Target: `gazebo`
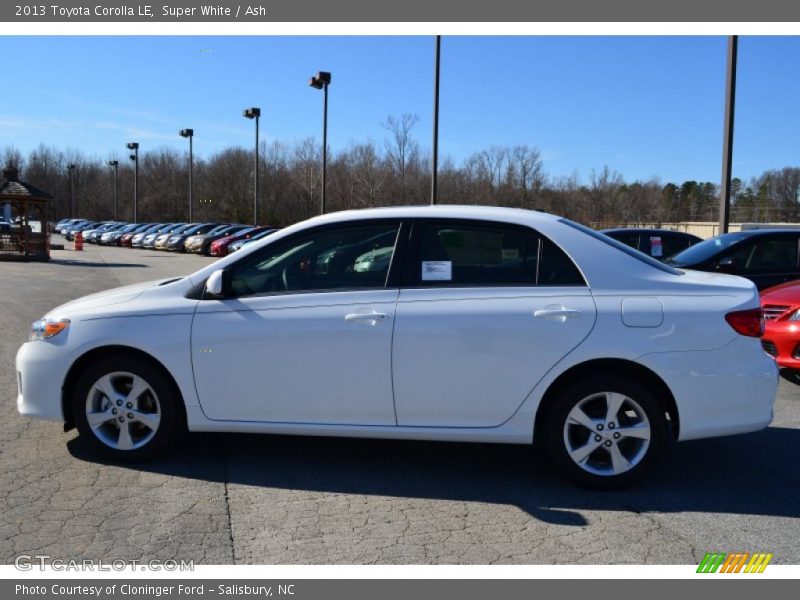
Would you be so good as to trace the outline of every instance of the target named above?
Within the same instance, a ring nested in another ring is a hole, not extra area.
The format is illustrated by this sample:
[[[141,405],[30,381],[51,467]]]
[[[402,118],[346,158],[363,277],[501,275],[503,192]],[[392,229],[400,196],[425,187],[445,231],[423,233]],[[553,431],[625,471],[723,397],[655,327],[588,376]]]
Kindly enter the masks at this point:
[[[19,171],[9,164],[3,171],[3,175],[0,179],[0,216],[9,216],[10,209],[11,222],[0,221],[0,260],[40,260],[47,261],[50,257],[49,236],[47,220],[47,204],[51,198],[49,194],[31,185],[19,181]]]

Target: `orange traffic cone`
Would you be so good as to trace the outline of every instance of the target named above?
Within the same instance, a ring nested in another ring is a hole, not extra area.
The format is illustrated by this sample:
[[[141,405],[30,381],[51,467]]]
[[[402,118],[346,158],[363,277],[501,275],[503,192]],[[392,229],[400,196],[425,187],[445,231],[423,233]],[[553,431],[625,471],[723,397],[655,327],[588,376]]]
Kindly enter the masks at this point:
[[[82,232],[79,231],[75,233],[74,239],[74,250],[77,251],[82,251],[83,249],[83,239]]]

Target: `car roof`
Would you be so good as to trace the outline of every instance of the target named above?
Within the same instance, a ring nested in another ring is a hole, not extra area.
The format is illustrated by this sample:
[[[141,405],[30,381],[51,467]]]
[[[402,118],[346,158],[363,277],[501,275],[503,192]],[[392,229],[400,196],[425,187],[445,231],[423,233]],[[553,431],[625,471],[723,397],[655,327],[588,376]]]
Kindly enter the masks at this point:
[[[616,233],[627,233],[664,234],[674,234],[696,238],[699,236],[686,232],[666,229],[652,228],[630,228],[621,227],[621,228],[602,229],[600,232],[605,234]]]
[[[737,232],[728,232],[730,233],[743,234],[743,236],[750,236],[765,235],[777,233],[790,234],[796,234],[800,235],[800,229],[794,228],[761,228],[755,229],[741,230]]]
[[[335,223],[345,221],[375,219],[383,218],[392,219],[415,218],[440,218],[503,221],[514,223],[525,222],[532,224],[539,222],[561,221],[562,217],[538,211],[524,209],[490,206],[456,205],[421,205],[415,206],[386,207],[341,211],[315,217],[309,220],[318,224]]]

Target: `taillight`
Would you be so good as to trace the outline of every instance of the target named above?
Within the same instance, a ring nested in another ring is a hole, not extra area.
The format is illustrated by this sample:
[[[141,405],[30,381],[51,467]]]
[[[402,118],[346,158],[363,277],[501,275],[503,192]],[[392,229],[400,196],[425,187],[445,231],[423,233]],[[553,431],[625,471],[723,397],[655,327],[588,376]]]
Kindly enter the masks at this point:
[[[736,332],[742,335],[753,337],[761,337],[764,332],[764,320],[761,308],[752,309],[730,312],[725,315],[725,319]]]

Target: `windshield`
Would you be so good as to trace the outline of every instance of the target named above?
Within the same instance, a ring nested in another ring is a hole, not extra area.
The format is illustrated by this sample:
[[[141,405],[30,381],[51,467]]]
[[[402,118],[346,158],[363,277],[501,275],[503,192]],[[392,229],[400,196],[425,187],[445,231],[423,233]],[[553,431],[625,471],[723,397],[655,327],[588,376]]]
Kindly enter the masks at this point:
[[[717,254],[749,236],[747,232],[734,232],[720,235],[706,240],[688,248],[664,261],[671,265],[681,267],[679,266],[699,264],[706,261]]]
[[[195,225],[188,229],[182,232],[186,234],[193,234],[207,230],[211,227],[209,224],[198,224],[200,225]]]
[[[256,227],[249,227],[236,232],[235,231],[235,236],[244,236],[248,234],[257,229]]]
[[[266,236],[278,230],[274,229],[267,229],[258,233],[249,239],[252,241],[256,240],[261,239]]]
[[[245,225],[233,225],[235,226],[230,226],[223,230],[218,233],[220,234],[227,235],[231,235],[235,233],[239,232],[249,227]]]
[[[683,275],[681,271],[668,266],[661,262],[617,240],[583,225],[574,222],[563,218],[559,221],[591,236],[650,266],[665,272],[676,275]]]

